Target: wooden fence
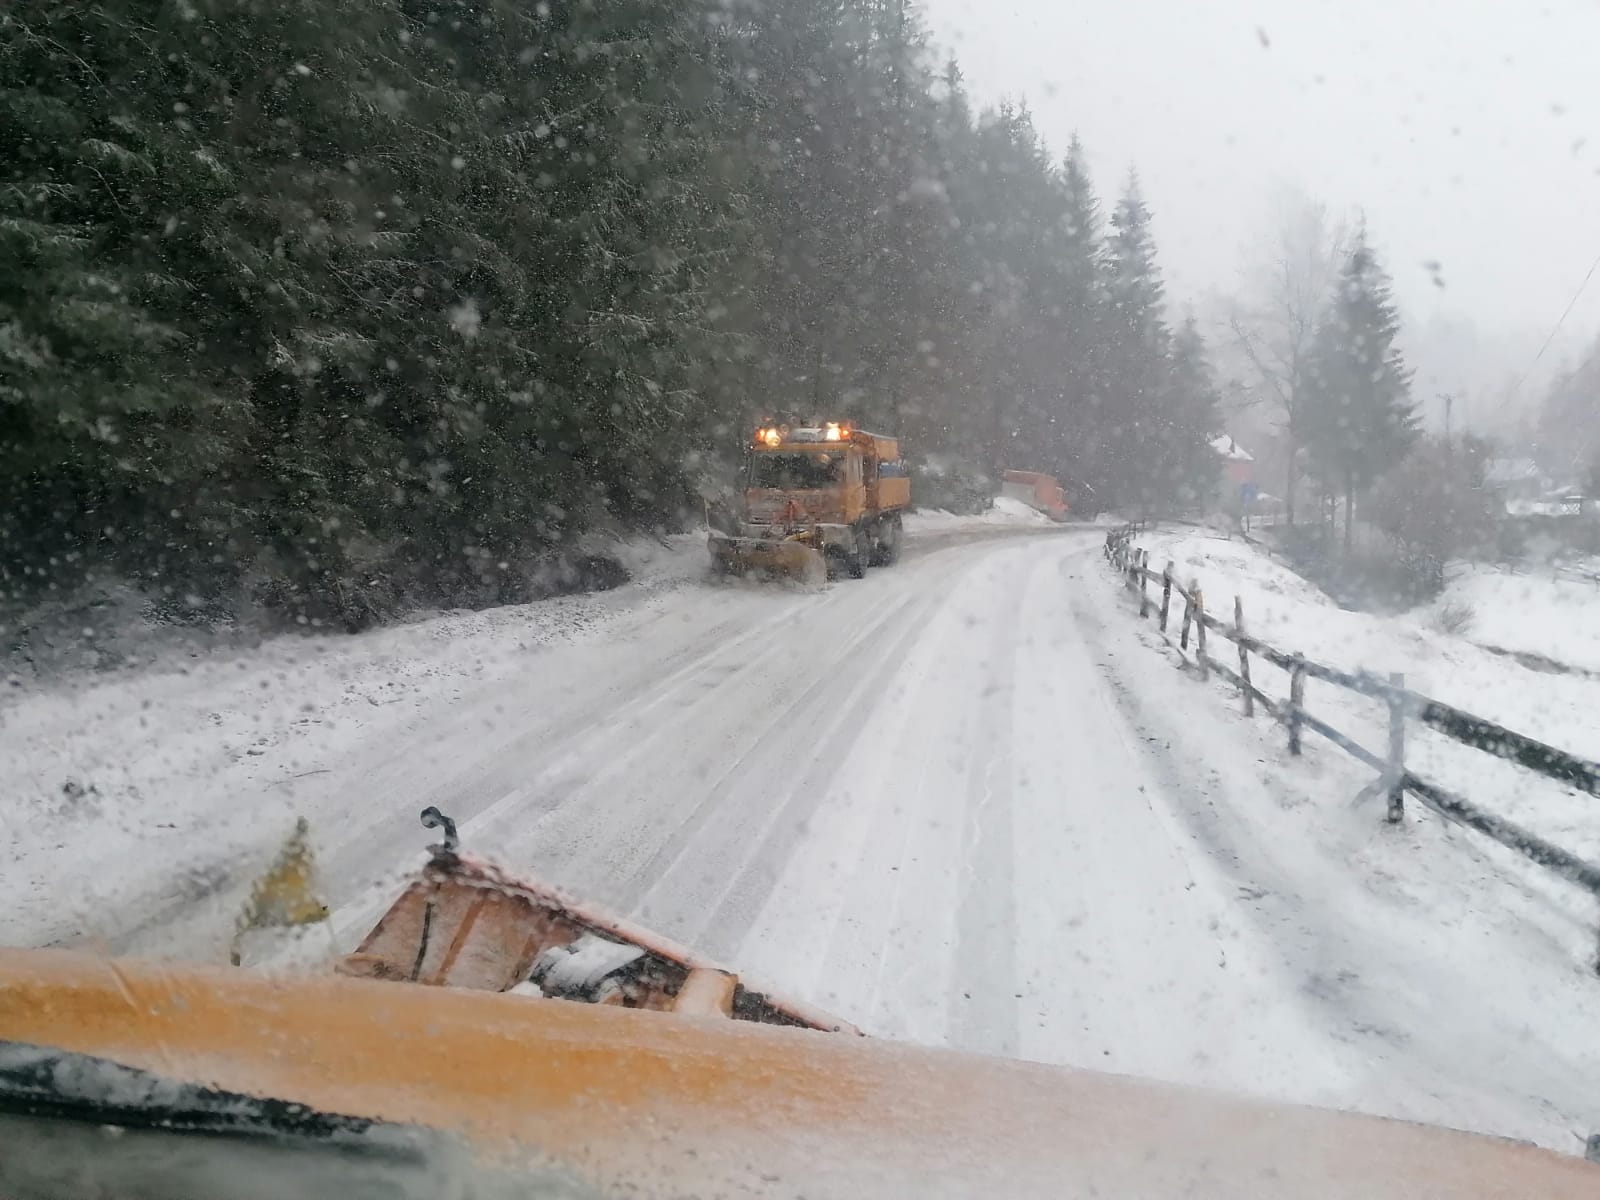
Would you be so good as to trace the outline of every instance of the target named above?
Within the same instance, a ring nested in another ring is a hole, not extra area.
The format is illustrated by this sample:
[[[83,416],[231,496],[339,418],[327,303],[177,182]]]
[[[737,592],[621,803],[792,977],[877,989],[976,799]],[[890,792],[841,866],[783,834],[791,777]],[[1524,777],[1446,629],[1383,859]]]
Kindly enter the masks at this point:
[[[1366,672],[1348,673],[1275,648],[1246,632],[1241,602],[1235,597],[1231,623],[1212,615],[1197,581],[1185,587],[1174,578],[1172,562],[1156,573],[1149,565],[1149,552],[1134,545],[1134,536],[1144,528],[1142,521],[1111,531],[1106,538],[1105,556],[1123,576],[1128,589],[1138,592],[1140,617],[1155,616],[1164,633],[1173,619],[1180,619],[1180,647],[1187,651],[1193,638],[1195,667],[1202,680],[1214,671],[1239,687],[1245,713],[1252,716],[1257,704],[1286,728],[1289,754],[1300,755],[1304,729],[1318,733],[1380,774],[1362,795],[1384,797],[1386,820],[1401,822],[1407,792],[1447,818],[1467,826],[1600,897],[1600,867],[1408,770],[1404,763],[1407,723],[1418,723],[1474,749],[1511,762],[1593,796],[1600,796],[1600,764],[1571,754],[1406,688],[1403,674],[1392,673],[1385,679]],[[1306,710],[1306,680],[1315,679],[1371,697],[1388,708],[1388,739],[1382,752],[1369,749]],[[1270,697],[1253,684],[1249,656],[1257,656],[1289,673],[1289,695],[1281,699]],[[1208,652],[1208,633],[1230,641],[1237,650],[1237,668]],[[1182,602],[1181,618],[1173,612],[1174,595]],[[1600,973],[1599,946],[1594,967]]]

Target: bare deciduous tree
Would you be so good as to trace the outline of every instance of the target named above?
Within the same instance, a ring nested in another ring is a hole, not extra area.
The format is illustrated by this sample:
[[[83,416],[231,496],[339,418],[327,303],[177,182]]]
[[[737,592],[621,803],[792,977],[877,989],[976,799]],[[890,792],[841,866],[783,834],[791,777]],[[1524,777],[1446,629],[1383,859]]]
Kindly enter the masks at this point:
[[[1319,321],[1332,293],[1348,249],[1350,230],[1347,220],[1331,215],[1326,205],[1297,189],[1285,187],[1276,197],[1270,231],[1262,238],[1254,261],[1244,269],[1243,290],[1231,303],[1227,322],[1236,347],[1247,363],[1256,402],[1271,406],[1278,414],[1288,444],[1284,499],[1286,522],[1293,525],[1297,454],[1304,422],[1308,370]]]

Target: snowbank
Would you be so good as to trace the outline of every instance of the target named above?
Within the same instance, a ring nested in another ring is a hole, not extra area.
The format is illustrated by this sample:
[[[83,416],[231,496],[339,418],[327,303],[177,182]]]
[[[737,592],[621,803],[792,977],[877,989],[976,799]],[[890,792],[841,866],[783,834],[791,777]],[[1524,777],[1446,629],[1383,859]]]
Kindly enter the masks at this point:
[[[89,584],[26,610],[0,610],[0,676],[14,688],[26,682],[62,679],[80,672],[104,672],[156,666],[170,660],[244,652],[286,632],[319,635],[336,630],[315,619],[299,631],[288,627],[284,614],[258,611],[245,599],[216,604],[159,596],[123,582]],[[649,589],[684,579],[704,568],[703,533],[668,538],[591,531],[527,572],[523,596],[545,598],[603,590],[631,580]],[[384,624],[405,624],[441,615],[438,607],[408,611]]]
[[[1054,525],[1049,517],[1021,501],[1004,496],[994,498],[991,509],[979,514],[958,515],[942,510],[921,510],[908,514],[904,521],[908,533],[929,533],[1011,526],[1027,528]]]

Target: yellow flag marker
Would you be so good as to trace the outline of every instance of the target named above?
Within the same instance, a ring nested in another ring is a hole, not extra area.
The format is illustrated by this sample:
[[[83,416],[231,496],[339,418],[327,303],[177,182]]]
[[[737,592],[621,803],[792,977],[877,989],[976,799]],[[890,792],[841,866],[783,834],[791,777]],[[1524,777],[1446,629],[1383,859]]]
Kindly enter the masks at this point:
[[[315,866],[309,839],[309,822],[302,816],[270,869],[253,885],[250,898],[240,915],[230,953],[230,960],[235,966],[241,962],[241,939],[252,930],[306,926],[327,920],[330,910],[317,896],[314,882]]]

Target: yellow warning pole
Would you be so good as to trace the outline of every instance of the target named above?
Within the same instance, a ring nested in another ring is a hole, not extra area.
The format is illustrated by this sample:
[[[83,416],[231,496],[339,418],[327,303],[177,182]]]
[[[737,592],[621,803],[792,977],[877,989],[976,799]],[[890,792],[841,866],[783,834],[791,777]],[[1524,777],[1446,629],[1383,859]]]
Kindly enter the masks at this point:
[[[253,885],[250,897],[239,917],[230,951],[230,960],[235,966],[241,962],[240,941],[246,933],[257,929],[299,927],[323,922],[329,917],[329,908],[318,896],[315,884],[315,864],[309,838],[309,822],[302,816],[269,870]]]

